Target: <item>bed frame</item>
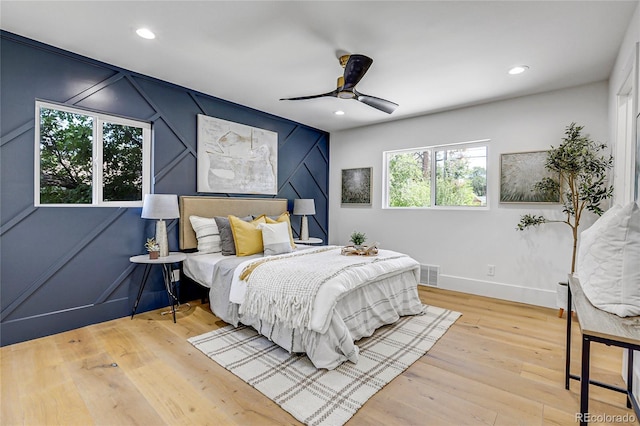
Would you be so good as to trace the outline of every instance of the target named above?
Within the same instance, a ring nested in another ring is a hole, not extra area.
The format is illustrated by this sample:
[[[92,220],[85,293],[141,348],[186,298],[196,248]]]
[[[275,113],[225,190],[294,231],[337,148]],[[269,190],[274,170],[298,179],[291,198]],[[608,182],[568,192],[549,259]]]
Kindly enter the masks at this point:
[[[180,196],[179,201],[180,212],[179,231],[179,246],[181,251],[191,251],[197,248],[197,241],[196,236],[188,216],[193,215],[210,218],[217,216],[226,216],[230,215],[241,216],[266,214],[270,216],[276,216],[287,211],[288,203],[288,199],[274,198],[241,198],[219,197],[197,196]]]

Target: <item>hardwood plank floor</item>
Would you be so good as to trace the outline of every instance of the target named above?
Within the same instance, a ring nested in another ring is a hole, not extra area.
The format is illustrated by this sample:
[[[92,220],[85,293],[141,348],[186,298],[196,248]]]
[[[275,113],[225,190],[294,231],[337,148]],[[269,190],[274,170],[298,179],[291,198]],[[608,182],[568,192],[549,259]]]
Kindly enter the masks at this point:
[[[300,424],[294,418],[260,393],[212,361],[188,343],[186,339],[226,325],[209,311],[209,305],[193,302],[189,310],[179,315],[175,325],[170,315],[161,316],[160,310],[139,314],[131,321],[128,317],[0,348],[1,425],[15,425],[255,425]],[[347,424],[352,425],[573,425],[579,406],[579,383],[572,380],[571,391],[564,390],[564,354],[565,322],[555,310],[420,286],[420,297],[425,303],[462,312],[462,316],[428,353],[369,400]],[[632,410],[626,408],[624,395],[591,386],[590,410],[593,416],[608,416],[608,422],[594,424],[638,424]],[[592,348],[592,377],[621,386],[621,349],[594,344]],[[573,340],[573,371],[577,373],[580,358],[579,331],[576,324]]]

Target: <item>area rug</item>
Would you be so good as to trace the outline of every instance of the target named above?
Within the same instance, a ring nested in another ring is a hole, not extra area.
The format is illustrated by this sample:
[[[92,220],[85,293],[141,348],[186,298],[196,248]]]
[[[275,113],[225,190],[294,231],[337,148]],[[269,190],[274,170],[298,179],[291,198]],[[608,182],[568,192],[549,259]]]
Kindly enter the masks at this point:
[[[432,306],[425,305],[422,315],[403,317],[395,323],[378,329],[371,337],[356,342],[360,349],[360,358],[357,365],[347,361],[334,370],[316,369],[305,355],[291,354],[248,327],[241,326],[237,328],[227,326],[187,340],[200,351],[262,393],[306,425],[344,425],[367,400],[427,352],[458,318],[460,313]]]

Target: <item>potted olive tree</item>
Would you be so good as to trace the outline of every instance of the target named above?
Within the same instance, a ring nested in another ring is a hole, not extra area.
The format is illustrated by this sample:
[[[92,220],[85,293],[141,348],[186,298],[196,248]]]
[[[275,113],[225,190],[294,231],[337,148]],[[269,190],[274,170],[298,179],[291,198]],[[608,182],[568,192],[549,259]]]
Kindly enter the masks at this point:
[[[580,222],[586,210],[599,216],[603,214],[600,203],[613,195],[613,186],[608,185],[607,174],[613,164],[613,156],[601,153],[606,149],[606,145],[592,140],[588,135],[583,135],[582,131],[584,127],[571,123],[566,129],[562,143],[557,147],[552,146],[548,152],[545,167],[556,175],[559,179],[545,178],[535,184],[534,190],[554,193],[559,196],[565,219],[551,220],[541,215],[535,215],[527,214],[522,216],[516,228],[521,231],[533,226],[537,226],[546,223],[564,223],[570,227],[573,238],[571,273],[575,272]]]

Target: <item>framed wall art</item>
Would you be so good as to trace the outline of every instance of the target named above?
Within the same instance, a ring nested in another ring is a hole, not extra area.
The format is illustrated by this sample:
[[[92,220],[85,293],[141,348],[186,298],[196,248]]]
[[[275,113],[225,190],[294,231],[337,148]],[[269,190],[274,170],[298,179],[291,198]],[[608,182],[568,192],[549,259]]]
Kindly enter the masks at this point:
[[[262,194],[276,195],[278,191],[277,176],[277,161],[278,137],[276,132],[249,126],[199,114],[197,118],[197,191],[211,193]]]
[[[500,203],[560,203],[560,194],[556,191],[552,193],[536,191],[534,187],[536,183],[546,177],[558,180],[558,176],[546,169],[545,165],[548,151],[531,151],[533,152],[510,153],[501,154],[500,169]]]
[[[341,184],[342,182],[341,203],[342,206],[371,206],[372,190],[372,167],[361,168],[342,169]]]

